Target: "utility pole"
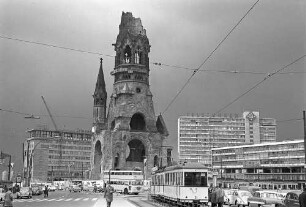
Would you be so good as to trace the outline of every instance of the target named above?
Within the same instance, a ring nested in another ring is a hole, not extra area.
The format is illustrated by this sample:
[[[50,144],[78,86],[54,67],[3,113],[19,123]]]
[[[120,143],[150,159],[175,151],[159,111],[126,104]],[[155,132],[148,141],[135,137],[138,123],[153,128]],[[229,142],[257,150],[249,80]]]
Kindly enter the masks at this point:
[[[306,118],[305,109],[303,112],[303,116],[304,130],[304,146],[305,160],[304,171],[305,175],[304,180],[306,179]]]

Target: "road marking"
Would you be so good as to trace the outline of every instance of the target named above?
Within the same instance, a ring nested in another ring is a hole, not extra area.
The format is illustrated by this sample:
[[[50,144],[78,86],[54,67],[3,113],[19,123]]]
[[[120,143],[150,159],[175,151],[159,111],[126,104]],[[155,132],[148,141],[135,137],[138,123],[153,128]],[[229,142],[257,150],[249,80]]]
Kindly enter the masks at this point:
[[[58,199],[54,198],[50,199],[43,198],[43,199],[29,199],[25,200],[21,199],[16,200],[18,199],[13,200],[13,202],[44,202],[49,201],[47,202],[58,201],[56,202],[63,201],[67,201],[65,202],[72,201],[96,201],[99,199],[97,198],[86,198],[82,197],[80,198],[65,198],[67,199],[62,198]]]

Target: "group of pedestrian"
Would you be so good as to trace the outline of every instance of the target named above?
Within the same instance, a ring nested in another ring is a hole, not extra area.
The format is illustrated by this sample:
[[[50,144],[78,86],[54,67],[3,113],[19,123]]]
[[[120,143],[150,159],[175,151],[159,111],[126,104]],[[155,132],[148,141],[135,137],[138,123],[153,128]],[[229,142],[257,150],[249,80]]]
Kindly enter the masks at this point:
[[[223,189],[222,188],[222,184],[218,184],[220,185],[215,187],[210,186],[209,190],[208,194],[209,192],[209,202],[211,202],[211,207],[223,207],[224,199],[225,194]]]

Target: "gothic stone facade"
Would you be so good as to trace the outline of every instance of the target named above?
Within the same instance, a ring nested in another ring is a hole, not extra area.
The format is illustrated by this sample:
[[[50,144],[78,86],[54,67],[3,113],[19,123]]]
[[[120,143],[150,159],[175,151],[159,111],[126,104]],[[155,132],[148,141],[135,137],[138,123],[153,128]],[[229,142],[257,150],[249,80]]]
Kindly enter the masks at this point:
[[[105,87],[104,76],[102,66],[102,58],[95,91],[93,96],[94,100],[93,114],[94,120],[93,127],[94,131],[92,147],[91,166],[91,175],[92,179],[103,179],[103,172],[110,170],[140,170],[144,171],[145,177],[150,179],[151,169],[155,166],[167,165],[167,158],[165,154],[170,151],[162,145],[168,134],[167,129],[161,115],[156,117],[154,110],[152,96],[149,84],[149,56],[150,48],[149,41],[146,35],[146,31],[143,27],[140,18],[134,18],[130,12],[124,13],[123,11],[116,43],[112,45],[115,47],[116,54],[115,61],[115,67],[111,74],[114,78],[113,90],[111,95],[107,115],[106,104],[107,94]]]

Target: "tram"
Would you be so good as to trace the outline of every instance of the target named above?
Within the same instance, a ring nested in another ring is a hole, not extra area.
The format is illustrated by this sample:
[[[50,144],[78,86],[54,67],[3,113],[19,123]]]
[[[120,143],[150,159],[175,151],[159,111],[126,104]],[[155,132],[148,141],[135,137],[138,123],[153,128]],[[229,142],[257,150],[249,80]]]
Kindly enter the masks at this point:
[[[203,165],[199,163],[185,163],[181,165],[166,167],[165,169],[157,171],[152,175],[151,188],[151,195],[152,199],[162,202],[168,203],[172,205],[179,206],[204,206],[208,205],[208,168]]]

